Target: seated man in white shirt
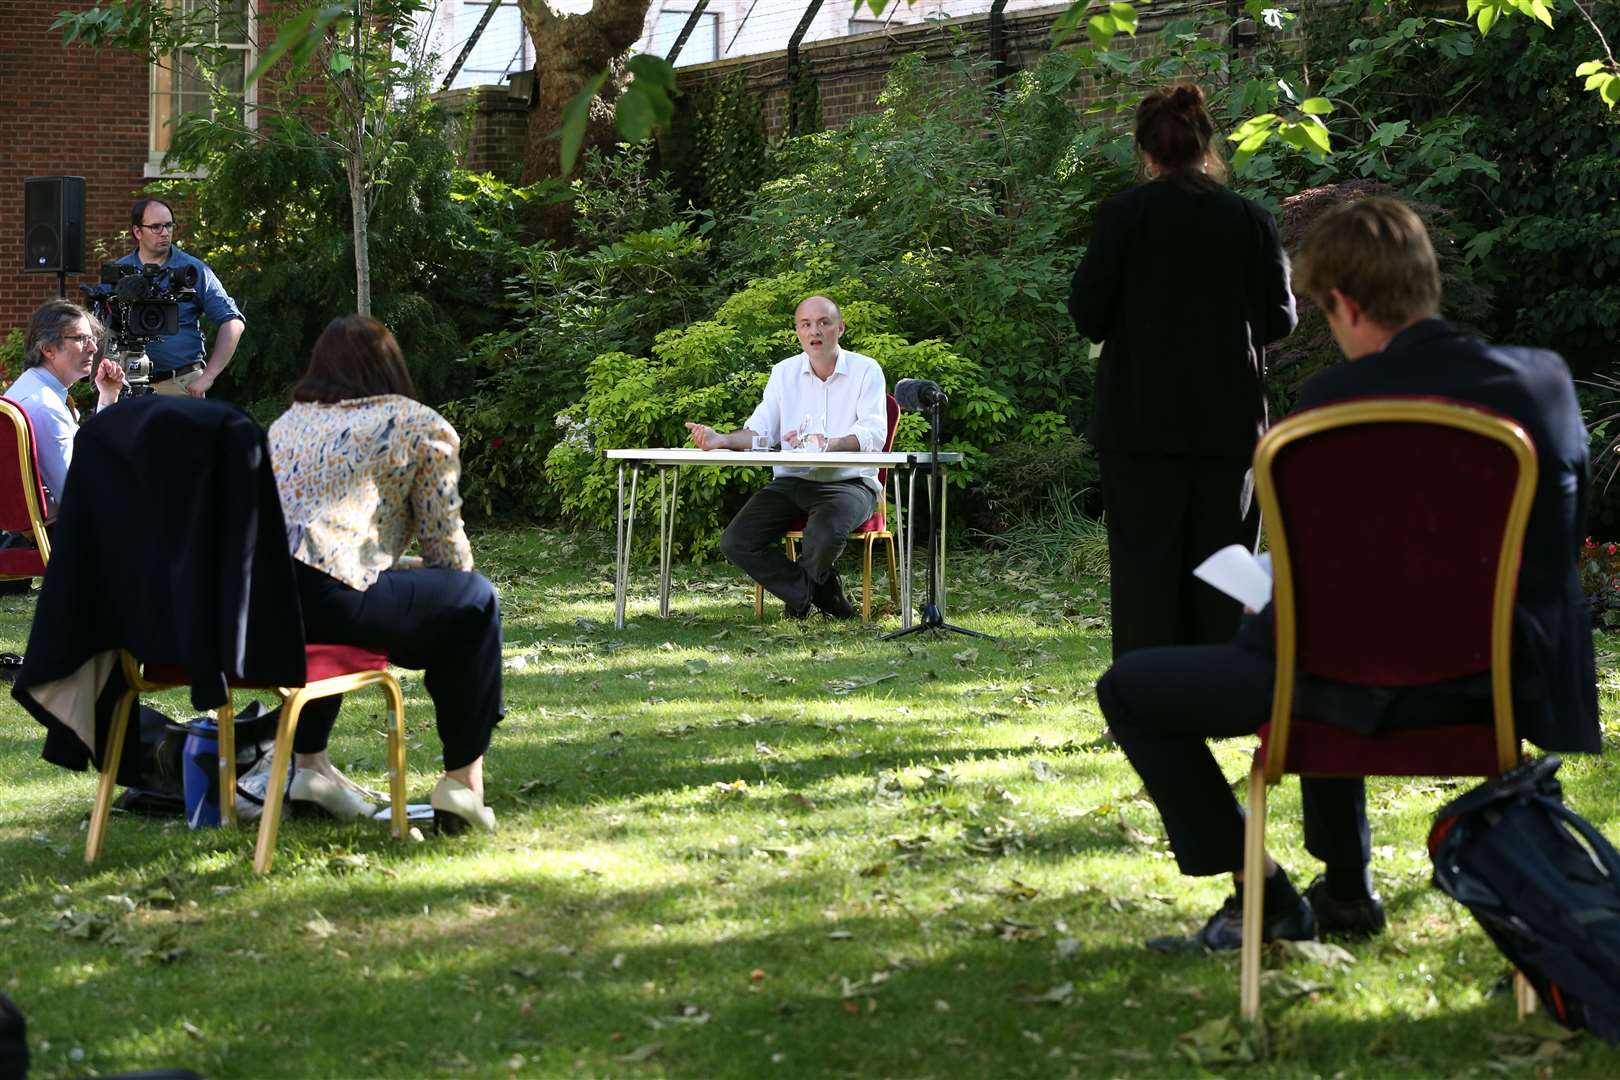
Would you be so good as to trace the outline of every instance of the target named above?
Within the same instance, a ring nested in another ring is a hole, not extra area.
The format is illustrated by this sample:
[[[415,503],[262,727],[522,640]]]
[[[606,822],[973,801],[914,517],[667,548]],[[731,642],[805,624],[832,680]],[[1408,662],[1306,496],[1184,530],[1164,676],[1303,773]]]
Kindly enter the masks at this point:
[[[846,619],[856,615],[834,567],[852,529],[870,517],[881,493],[875,467],[796,467],[786,464],[773,468],[774,479],[750,498],[721,536],[720,551],[784,603],[790,616],[805,617],[813,604],[829,616]],[[804,351],[773,366],[762,400],[741,429],[723,434],[696,422],[685,424],[699,450],[750,450],[757,435],[786,450],[823,449],[829,452],[881,452],[888,434],[885,377],[873,359],[839,348],[839,339],[846,328],[836,303],[823,296],[811,296],[798,305],[794,325]],[[806,522],[797,562],[786,558],[781,538],[801,520]]]
[[[24,370],[4,394],[26,412],[33,428],[40,475],[46,490],[46,521],[54,521],[58,511],[79,425],[77,407],[69,400],[68,387],[95,371],[99,410],[117,402],[123,386],[123,369],[115,360],[103,359],[95,366],[104,330],[86,310],[65,299],[49,300],[34,311],[27,326]]]

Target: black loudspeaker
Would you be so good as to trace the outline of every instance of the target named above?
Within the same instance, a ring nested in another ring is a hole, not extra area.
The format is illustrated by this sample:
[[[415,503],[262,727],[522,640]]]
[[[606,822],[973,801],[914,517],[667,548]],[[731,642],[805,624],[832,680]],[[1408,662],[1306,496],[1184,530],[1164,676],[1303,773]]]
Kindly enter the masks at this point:
[[[24,272],[57,272],[71,274],[83,273],[84,266],[85,178],[72,176],[25,178],[25,207]]]

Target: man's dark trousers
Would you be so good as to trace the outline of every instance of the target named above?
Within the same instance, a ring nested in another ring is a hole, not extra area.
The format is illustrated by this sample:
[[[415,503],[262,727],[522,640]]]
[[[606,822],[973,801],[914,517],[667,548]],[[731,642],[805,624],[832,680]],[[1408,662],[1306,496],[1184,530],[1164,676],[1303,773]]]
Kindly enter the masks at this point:
[[[1270,718],[1275,664],[1270,656],[1246,646],[1240,641],[1222,645],[1173,647],[1138,650],[1121,657],[1097,685],[1097,697],[1111,732],[1140,776],[1149,796],[1158,808],[1180,869],[1189,876],[1214,875],[1243,869],[1244,816],[1206,740],[1252,734]],[[1365,866],[1370,859],[1370,831],[1366,816],[1364,783],[1359,779],[1301,779],[1301,788],[1306,850],[1329,866]]]
[[[724,555],[794,611],[807,610],[817,587],[828,579],[851,531],[872,515],[876,491],[860,477],[830,482],[793,477],[777,477],[751,497],[722,534],[719,547]],[[781,539],[803,519],[806,523],[797,561],[786,558]]]

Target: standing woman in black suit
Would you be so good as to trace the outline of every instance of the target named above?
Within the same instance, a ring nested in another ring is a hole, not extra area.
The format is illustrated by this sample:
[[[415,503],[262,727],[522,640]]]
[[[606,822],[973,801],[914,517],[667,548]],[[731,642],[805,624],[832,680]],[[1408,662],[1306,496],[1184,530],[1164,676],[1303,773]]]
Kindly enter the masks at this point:
[[[1149,92],[1136,111],[1135,146],[1148,180],[1101,203],[1096,212],[1090,244],[1071,282],[1070,312],[1082,337],[1104,343],[1096,378],[1088,435],[1099,454],[1110,551],[1113,656],[1149,646],[1225,642],[1235,633],[1240,614],[1237,604],[1190,575],[1207,555],[1234,542],[1253,548],[1258,534],[1258,513],[1251,513],[1250,458],[1266,423],[1264,346],[1291,333],[1297,321],[1287,262],[1269,212],[1226,189],[1215,128],[1197,86],[1179,85]]]

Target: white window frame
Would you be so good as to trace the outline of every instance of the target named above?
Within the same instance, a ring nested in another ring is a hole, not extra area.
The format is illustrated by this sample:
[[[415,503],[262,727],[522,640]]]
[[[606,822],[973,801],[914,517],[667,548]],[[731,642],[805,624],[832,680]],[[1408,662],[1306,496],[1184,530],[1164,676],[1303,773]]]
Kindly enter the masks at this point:
[[[188,171],[164,165],[167,151],[156,148],[160,132],[157,103],[159,92],[159,80],[166,69],[161,61],[149,66],[148,111],[148,155],[142,173],[147,178],[201,177],[207,170]],[[258,13],[256,1],[248,0],[246,7],[247,23],[243,42],[199,42],[195,44],[243,52],[243,77],[257,64]],[[257,125],[257,82],[243,88],[243,118],[245,126],[253,131]],[[177,0],[167,0],[172,6]]]
[[[713,58],[705,61],[688,61],[688,63],[711,63],[723,58],[721,44],[721,12],[711,7],[705,9],[698,26],[694,28],[693,37],[688,39],[687,46],[697,37],[704,19],[712,20],[713,39],[712,48]],[[695,4],[684,8],[663,8],[657,14],[652,27],[653,37],[657,35],[658,24],[665,15],[678,16],[682,26],[695,9]],[[677,66],[687,66],[679,63],[681,58],[677,56]],[[679,26],[675,35],[679,36]],[[664,53],[659,53],[659,58],[663,57]],[[674,45],[671,39],[670,46]]]

